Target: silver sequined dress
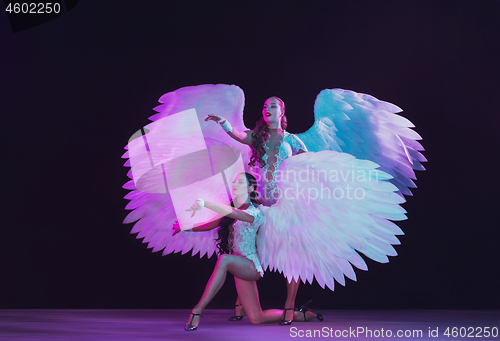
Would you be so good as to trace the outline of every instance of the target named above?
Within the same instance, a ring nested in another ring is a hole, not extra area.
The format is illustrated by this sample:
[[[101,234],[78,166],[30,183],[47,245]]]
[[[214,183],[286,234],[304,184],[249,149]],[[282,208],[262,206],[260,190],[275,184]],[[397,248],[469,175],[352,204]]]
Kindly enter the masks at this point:
[[[277,187],[277,183],[279,179],[279,168],[283,161],[287,158],[298,153],[300,150],[307,151],[307,149],[303,142],[295,135],[284,131],[283,138],[278,146],[278,151],[276,154],[276,162],[274,162],[274,169],[271,181],[266,178],[267,172],[271,165],[268,162],[269,155],[267,153],[269,149],[267,145],[265,145],[266,154],[263,157],[263,161],[265,162],[265,166],[261,168],[257,166],[251,169],[251,173],[256,177],[258,183],[259,201],[265,206],[270,206],[276,203],[277,199],[281,196]]]

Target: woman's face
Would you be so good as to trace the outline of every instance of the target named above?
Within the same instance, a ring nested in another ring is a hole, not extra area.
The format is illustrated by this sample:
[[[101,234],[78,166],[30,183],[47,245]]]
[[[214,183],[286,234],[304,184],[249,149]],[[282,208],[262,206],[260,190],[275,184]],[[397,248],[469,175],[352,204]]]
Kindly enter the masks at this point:
[[[248,188],[248,183],[245,174],[239,174],[235,179],[233,182],[232,191],[233,195],[236,196],[241,196],[248,195],[252,188]]]
[[[278,100],[276,98],[272,97],[268,99],[267,99],[264,104],[262,113],[265,121],[268,125],[272,122],[280,122],[281,120],[282,115],[283,115],[281,107]]]

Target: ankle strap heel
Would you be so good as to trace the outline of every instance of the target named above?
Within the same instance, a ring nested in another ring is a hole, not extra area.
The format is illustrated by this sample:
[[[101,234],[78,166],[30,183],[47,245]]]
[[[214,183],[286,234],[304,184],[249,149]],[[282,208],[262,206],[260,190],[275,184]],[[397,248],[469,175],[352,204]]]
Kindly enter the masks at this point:
[[[243,312],[243,315],[236,315],[236,314],[228,318],[229,321],[241,321],[243,318],[244,314]],[[239,304],[235,305],[235,308],[239,306],[242,306],[242,304]]]
[[[185,325],[184,329],[186,330],[184,331],[196,331],[198,326],[193,326],[192,324],[195,317],[198,316],[205,317],[202,314],[190,313],[192,315],[191,319],[189,323]]]
[[[309,311],[310,311],[316,314],[316,318],[320,321],[323,321],[324,319],[321,313],[321,312],[310,309],[306,306],[313,302],[314,301],[310,300],[302,306],[299,310],[299,312],[302,312],[304,317],[304,321],[307,321],[306,316],[306,312]]]
[[[286,313],[288,310],[297,311],[297,309],[295,308],[286,308],[284,309],[283,310],[283,318],[279,321],[279,325],[285,325],[283,326],[291,325],[293,321],[293,315],[291,320],[286,320]]]

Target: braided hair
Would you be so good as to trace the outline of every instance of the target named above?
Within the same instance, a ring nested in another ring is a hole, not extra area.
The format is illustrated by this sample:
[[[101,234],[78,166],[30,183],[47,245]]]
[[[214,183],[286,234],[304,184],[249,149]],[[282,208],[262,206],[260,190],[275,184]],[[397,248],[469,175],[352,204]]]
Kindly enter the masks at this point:
[[[230,252],[230,250],[228,246],[228,242],[230,233],[230,228],[235,221],[235,219],[227,216],[224,216],[221,221],[218,231],[218,237],[219,238],[215,239],[219,255],[226,254]],[[253,190],[250,194],[249,192],[250,200],[253,204],[256,204],[258,195],[257,190],[257,183],[256,178],[252,175],[248,173],[240,173],[245,174],[247,182],[248,187],[253,187]],[[233,199],[230,204],[230,205],[235,208]]]
[[[264,163],[263,157],[265,154],[265,146],[270,137],[269,128],[263,117],[258,120],[252,134],[254,140],[254,144],[252,147],[252,153],[249,164],[250,167],[255,167],[255,163],[257,162],[261,168],[265,166],[265,161]],[[283,114],[281,118],[281,127],[284,131],[287,126],[287,119],[285,115],[285,103],[279,98],[274,96],[269,98],[274,98],[277,100]]]

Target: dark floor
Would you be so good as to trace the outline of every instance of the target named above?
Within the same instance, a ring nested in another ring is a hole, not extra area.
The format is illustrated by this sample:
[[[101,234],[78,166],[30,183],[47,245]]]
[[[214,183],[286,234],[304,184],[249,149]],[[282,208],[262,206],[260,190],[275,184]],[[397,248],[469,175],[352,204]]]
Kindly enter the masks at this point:
[[[246,317],[240,322],[228,322],[227,317],[233,314],[231,310],[213,310],[207,309],[197,331],[185,332],[183,328],[188,316],[189,310],[0,310],[0,340],[115,340],[119,341],[138,340],[248,340],[254,341],[294,339],[335,339],[358,338],[368,340],[392,337],[393,338],[427,340],[452,340],[478,338],[489,340],[500,340],[500,310],[335,310],[323,311],[324,321],[302,322],[295,322],[288,327],[275,324],[261,325],[252,325]],[[444,335],[448,328],[449,336]]]

